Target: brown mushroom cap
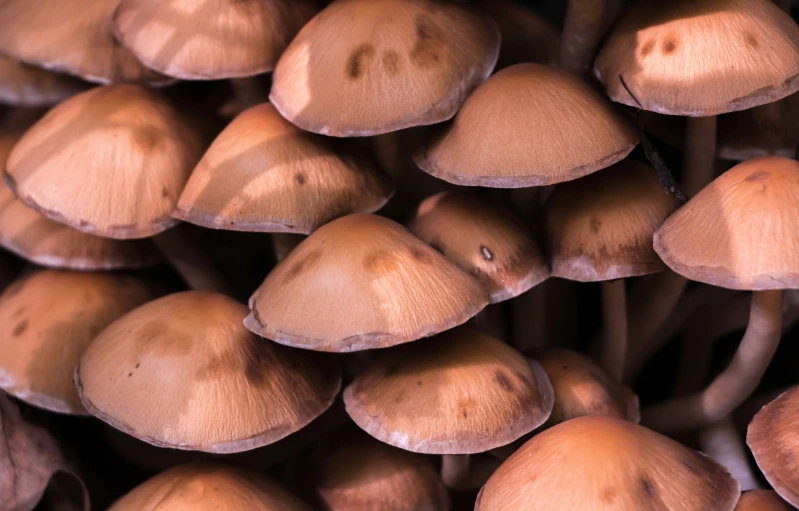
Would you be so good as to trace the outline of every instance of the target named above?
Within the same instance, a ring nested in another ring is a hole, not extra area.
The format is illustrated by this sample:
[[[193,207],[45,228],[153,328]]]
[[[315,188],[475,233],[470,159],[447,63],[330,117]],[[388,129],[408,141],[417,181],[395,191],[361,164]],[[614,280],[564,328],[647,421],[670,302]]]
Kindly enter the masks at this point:
[[[265,475],[219,464],[203,463],[194,463],[176,467],[161,473],[146,481],[118,500],[110,507],[108,511],[140,511],[146,509],[155,509],[162,511],[312,511],[309,507]]]
[[[740,161],[771,155],[795,158],[799,144],[799,92],[778,101],[753,108],[720,116],[718,122],[717,155],[721,158]]]
[[[692,511],[732,511],[740,494],[739,484],[725,469],[710,458],[646,428],[627,422],[605,417],[581,417],[564,422],[535,436],[503,463],[494,473],[478,495],[475,511],[546,510],[651,511],[669,510]]]
[[[174,217],[206,227],[245,231],[309,233],[337,217],[356,212],[370,213],[382,207],[392,194],[392,186],[389,179],[377,170],[370,159],[352,148],[346,141],[336,141],[302,131],[281,117],[270,103],[255,106],[241,113],[216,139],[195,168],[180,198]]]
[[[501,35],[501,46],[496,69],[501,69],[515,64],[529,62],[551,65],[555,65],[558,59],[560,44],[560,36],[556,27],[548,20],[516,0],[478,0],[477,4],[480,8],[488,13],[498,24]]]
[[[111,238],[141,238],[156,234],[178,223],[171,215],[181,191],[204,148],[200,129],[191,125],[158,93],[133,84],[120,84],[92,89],[69,99],[53,109],[23,135],[9,156],[4,175],[9,185],[22,202],[52,219],[88,233]]]
[[[425,146],[416,152],[414,159],[419,167],[436,177],[458,185],[510,188],[548,185],[575,179],[609,166],[627,156],[639,141],[636,134],[609,102],[578,77],[565,71],[537,64],[518,64],[499,71],[473,92],[467,99],[452,123],[441,127]]]
[[[495,22],[462,6],[433,0],[336,0],[309,22],[299,33],[281,57],[275,70],[270,100],[286,118],[304,130],[334,136],[364,136],[381,134],[409,127],[437,123],[452,117],[470,91],[489,75],[497,60],[501,36]]]
[[[441,334],[435,338],[389,351],[376,358],[343,392],[347,412],[360,427],[379,440],[410,451],[433,454],[468,454],[484,452],[510,443],[543,424],[549,416],[553,406],[553,391],[545,372],[537,362],[525,359],[520,353],[501,341],[469,328],[460,328]]]
[[[254,75],[272,70],[280,55],[298,31],[318,10],[314,0],[250,0],[243,2],[239,0],[174,0],[167,2],[156,0],[122,0],[113,15],[113,29],[119,41],[133,52],[145,65],[166,75],[186,80],[231,78]]]
[[[375,215],[353,214],[333,221],[321,227],[290,252],[272,271],[250,299],[251,313],[244,322],[251,331],[280,343],[311,350],[344,352],[386,347],[416,340],[460,325],[483,309],[488,302],[487,292],[478,282],[395,222]]]
[[[553,276],[580,281],[602,281],[644,275],[664,270],[665,266],[652,247],[653,235],[680,203],[660,185],[656,172],[650,167],[628,158],[608,169],[575,181],[558,185],[548,199],[545,209],[547,243]]]
[[[595,75],[604,83],[611,100],[665,114],[688,116],[709,116],[750,108],[781,99],[799,89],[799,26],[770,0],[675,0],[668,2],[637,1],[615,26],[613,32],[595,61]],[[621,82],[620,75],[636,99],[631,97]]]
[[[781,499],[777,493],[771,490],[752,490],[741,493],[742,494],[734,511],[790,511],[794,509]]]
[[[53,105],[86,89],[88,84],[69,76],[26,65],[4,55],[0,55],[0,103],[32,107]]]
[[[18,60],[48,69],[76,75],[93,82],[102,83],[129,81],[139,81],[160,84],[169,83],[170,79],[144,66],[131,52],[116,41],[111,30],[111,16],[120,0],[35,0],[4,0],[0,5],[0,51]]]
[[[0,295],[0,388],[26,402],[52,411],[70,414],[87,414],[79,398],[73,382],[74,370],[83,352],[102,329],[125,313],[155,297],[153,290],[143,282],[128,276],[106,274],[41,270],[19,279]]]
[[[785,392],[762,408],[754,417],[749,425],[746,441],[754,456],[758,466],[768,481],[781,497],[794,506],[799,506],[799,426],[799,385]]]
[[[339,446],[321,462],[321,479],[317,487],[322,500],[329,511],[447,511],[450,507],[450,500],[442,481],[430,460],[423,456],[394,448],[363,435]]]
[[[221,294],[191,291],[171,295],[148,303],[127,314],[106,328],[86,350],[75,373],[75,379],[83,403],[92,414],[126,433],[158,446],[221,453],[239,452],[272,443],[302,428],[330,406],[341,385],[340,370],[319,359],[316,354],[288,349],[257,337],[246,330],[241,322],[247,312],[246,307]]]
[[[459,267],[473,275],[488,289],[493,303],[513,298],[545,280],[549,275],[548,264],[532,234],[521,221],[504,208],[490,205],[480,200],[468,192],[444,192],[427,198],[417,208],[415,216],[407,226],[410,232],[442,253]]]
[[[717,178],[669,218],[654,236],[654,248],[663,261],[673,270],[688,279],[726,288],[744,290],[799,289],[799,207],[799,162],[781,157],[765,157],[747,161],[732,168]]]

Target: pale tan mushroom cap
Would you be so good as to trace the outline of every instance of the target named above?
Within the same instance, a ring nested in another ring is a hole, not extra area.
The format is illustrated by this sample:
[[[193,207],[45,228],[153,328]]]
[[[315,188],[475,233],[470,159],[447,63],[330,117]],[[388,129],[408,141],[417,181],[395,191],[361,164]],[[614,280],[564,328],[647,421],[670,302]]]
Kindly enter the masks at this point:
[[[781,100],[749,109],[719,116],[718,123],[717,153],[719,157],[731,160],[742,161],[764,156],[780,156],[795,159],[799,145],[799,93],[795,93]]]
[[[396,131],[404,128],[441,122],[452,117],[470,91],[489,75],[497,60],[500,41],[499,31],[494,21],[462,6],[433,0],[336,0],[305,25],[281,57],[276,68],[270,99],[285,117],[304,130],[334,136],[366,136]]]
[[[106,328],[84,353],[75,376],[82,402],[91,413],[120,430],[156,446],[221,453],[239,452],[272,443],[302,428],[327,409],[340,389],[341,377],[338,368],[319,359],[316,354],[289,349],[253,335],[243,327],[242,320],[247,312],[246,307],[221,294],[192,291],[170,295],[133,310]]]
[[[567,510],[617,511],[732,511],[740,495],[739,484],[725,469],[710,458],[643,427],[608,417],[581,417],[564,422],[535,436],[503,463],[494,473],[478,495],[475,511],[534,511]]]
[[[666,268],[652,247],[653,234],[679,206],[679,201],[659,184],[657,173],[650,167],[629,158],[610,168],[578,180],[558,185],[550,196],[545,207],[547,249],[549,253],[553,276],[580,281],[600,281],[639,276],[662,271]]]
[[[488,304],[488,294],[478,281],[458,268],[395,222],[375,215],[353,214],[333,221],[321,227],[289,253],[272,271],[250,299],[251,313],[244,322],[251,331],[280,343],[311,350],[342,352],[381,348],[412,341],[438,333],[464,323]]]
[[[414,159],[419,167],[436,177],[458,185],[510,188],[549,185],[578,178],[611,165],[627,156],[639,141],[635,132],[607,100],[590,88],[584,81],[568,72],[537,64],[518,64],[499,71],[474,91],[467,99],[452,123],[439,127],[427,143],[414,154]]]
[[[777,493],[771,490],[752,490],[741,493],[742,494],[734,511],[792,511],[794,508],[781,499]]]
[[[142,281],[122,275],[41,270],[16,280],[0,297],[0,388],[26,402],[56,412],[71,414],[87,414],[78,396],[73,380],[74,371],[83,352],[102,329],[125,313],[155,297],[152,288]]]
[[[280,55],[299,30],[318,10],[313,0],[175,0],[167,2],[159,0],[122,0],[113,15],[113,29],[120,42],[132,51],[145,65],[166,75],[186,80],[215,79],[249,76],[273,70]]]
[[[545,280],[549,275],[548,263],[532,234],[520,220],[503,208],[490,205],[465,192],[442,192],[426,199],[420,204],[408,226],[409,231],[440,252],[464,270],[475,276],[488,289],[493,303],[513,298]]]
[[[688,279],[726,288],[744,290],[789,289],[799,288],[799,191],[799,162],[781,157],[765,157],[744,162],[727,171],[707,186],[668,219],[654,236],[654,248],[663,261],[673,270]]]
[[[146,481],[118,500],[110,507],[108,511],[140,511],[144,510],[177,511],[312,511],[309,507],[274,481],[266,476],[219,464],[203,463],[195,463],[176,467],[161,473]]]
[[[93,89],[73,97],[54,108],[23,135],[9,156],[4,175],[8,184],[23,203],[52,219],[88,233],[111,238],[144,238],[158,233],[178,223],[171,214],[192,169],[202,154],[204,142],[200,129],[192,125],[158,93],[133,84],[121,84]]]
[[[180,198],[174,217],[206,227],[245,231],[310,233],[321,225],[341,216],[356,212],[371,213],[382,207],[394,192],[390,180],[377,169],[372,160],[345,141],[329,139],[302,131],[281,117],[270,103],[255,106],[241,113],[216,139],[195,168]]]
[[[345,408],[357,425],[379,440],[406,450],[431,454],[467,454],[484,452],[510,443],[543,424],[550,415],[553,405],[552,388],[544,371],[537,362],[525,359],[520,353],[501,341],[467,328],[460,328],[442,334],[434,338],[389,351],[376,359],[344,391]]]
[[[780,99],[799,90],[799,26],[770,0],[674,0],[667,2],[644,1],[635,3],[617,24],[595,61],[595,74],[604,84],[611,99],[635,107],[639,104],[646,110],[672,115],[691,116],[710,116],[750,108]],[[637,100],[633,99],[621,83],[620,75]]]
[[[22,106],[46,106],[55,104],[86,89],[89,85],[70,76],[56,73],[24,64],[4,55],[0,55],[0,103]]]

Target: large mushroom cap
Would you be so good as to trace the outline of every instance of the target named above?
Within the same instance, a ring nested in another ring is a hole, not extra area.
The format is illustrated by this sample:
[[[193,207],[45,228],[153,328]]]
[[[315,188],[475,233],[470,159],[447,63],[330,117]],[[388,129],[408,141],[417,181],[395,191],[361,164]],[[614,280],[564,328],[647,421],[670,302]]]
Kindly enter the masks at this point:
[[[143,510],[176,511],[310,511],[309,507],[274,481],[263,475],[219,464],[203,463],[195,463],[179,466],[161,473],[143,483],[117,501],[110,507],[108,511],[139,511]]]
[[[446,330],[463,323],[480,311],[488,302],[487,293],[478,281],[458,268],[395,222],[375,215],[353,214],[324,225],[289,253],[273,270],[250,299],[251,314],[244,324],[255,333],[284,344],[312,350],[344,352],[386,347],[412,341]]]
[[[672,440],[640,426],[606,417],[581,417],[564,422],[535,436],[500,466],[487,482],[478,496],[475,511],[511,511],[523,509],[527,511],[562,510],[629,511],[732,511],[739,496],[739,484],[715,461]]]
[[[41,270],[15,281],[0,297],[0,388],[26,402],[53,411],[71,414],[86,414],[73,383],[74,371],[83,352],[102,329],[125,313],[155,297],[151,286],[130,276]]]
[[[318,11],[314,0],[176,0],[166,2],[155,0],[122,0],[113,15],[113,28],[120,42],[132,51],[145,65],[166,75],[187,80],[228,78],[254,75],[272,70],[280,55],[300,28]]]
[[[16,59],[48,69],[76,75],[93,82],[104,83],[128,81],[139,81],[159,84],[169,82],[168,78],[144,66],[131,52],[116,41],[112,33],[111,18],[114,11],[118,6],[119,0],[4,0],[0,5],[0,51]]]
[[[322,461],[320,481],[316,487],[328,511],[448,511],[451,502],[443,484],[431,461],[423,456],[395,448],[360,434],[357,439],[352,439],[339,446]]]
[[[722,115],[718,120],[717,155],[721,158],[740,161],[771,155],[795,158],[799,147],[799,93],[795,93],[781,100],[745,110]]]
[[[795,508],[788,505],[785,501],[781,499],[777,493],[771,490],[752,490],[741,493],[742,494],[734,511],[790,511]]]
[[[665,114],[689,116],[709,116],[750,108],[779,99],[799,90],[799,26],[770,0],[676,0],[667,2],[637,1],[617,24],[595,61],[595,74],[604,83],[611,100]],[[622,83],[622,79],[635,97],[631,97]]]
[[[432,339],[391,350],[378,358],[344,390],[344,399],[347,412],[362,429],[381,441],[410,451],[434,454],[467,454],[484,452],[510,443],[541,425],[549,416],[553,406],[553,392],[545,372],[537,362],[527,360],[518,352],[501,341],[466,327],[446,332]]]
[[[799,288],[799,210],[799,162],[781,157],[764,157],[739,164],[717,178],[668,219],[654,236],[654,247],[660,257],[671,269],[689,279],[731,289],[750,290],[785,289]]]
[[[92,89],[69,99],[53,109],[23,135],[10,154],[4,176],[14,192],[26,205],[55,220],[91,234],[115,238],[142,238],[161,232],[178,222],[171,215],[181,191],[203,149],[203,138],[199,129],[191,125],[158,93],[133,84],[122,84]]]
[[[271,104],[261,104],[243,112],[218,136],[194,170],[182,194],[174,215],[180,219],[208,227],[246,231],[310,233],[320,226],[338,217],[357,212],[372,213],[384,205],[393,192],[390,180],[376,169],[372,161],[345,141],[336,141],[302,131],[281,117]]]
[[[548,199],[545,209],[547,246],[551,262],[552,276],[581,281],[602,281],[644,275],[664,270],[665,266],[652,247],[653,234],[679,205],[679,201],[661,186],[653,168],[628,158],[608,169],[575,181],[558,185]]]
[[[291,43],[278,62],[270,98],[280,112],[293,123],[307,131],[336,136],[365,136],[395,131],[407,127],[437,123],[452,117],[468,93],[490,74],[497,60],[500,38],[495,22],[462,6],[433,0],[336,0],[309,22]]]
[[[781,497],[794,506],[799,506],[799,426],[799,386],[790,389],[762,408],[755,416],[749,425],[747,433],[747,442],[761,471],[768,481]]]
[[[89,85],[73,77],[56,73],[24,64],[4,55],[0,55],[0,103],[29,107],[53,105],[86,89]]]
[[[549,275],[548,264],[532,234],[521,221],[504,208],[492,206],[465,192],[444,192],[428,198],[419,205],[413,218],[408,225],[410,232],[441,252],[450,260],[477,278],[489,291],[493,303],[513,298],[545,280]]]
[[[565,71],[537,64],[519,64],[499,71],[478,88],[469,96],[451,124],[444,125],[413,157],[418,166],[434,176],[458,185],[510,188],[549,185],[578,178],[606,167],[622,159],[633,150],[638,141],[636,134],[609,102],[594,91],[583,80]]]
[[[82,402],[91,413],[128,434],[158,446],[223,453],[247,450],[274,442],[303,427],[329,407],[341,385],[339,370],[317,358],[316,354],[288,349],[257,337],[245,329],[241,322],[247,312],[246,307],[221,294],[191,291],[171,295],[148,303],[123,316],[103,331],[84,353],[75,376]]]

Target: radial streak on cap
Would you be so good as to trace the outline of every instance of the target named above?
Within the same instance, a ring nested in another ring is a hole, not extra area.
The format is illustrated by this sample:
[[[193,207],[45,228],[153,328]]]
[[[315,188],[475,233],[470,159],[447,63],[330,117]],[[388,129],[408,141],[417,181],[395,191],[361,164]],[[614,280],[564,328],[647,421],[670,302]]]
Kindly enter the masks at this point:
[[[777,493],[771,490],[752,490],[741,493],[742,494],[734,511],[791,511],[794,509],[781,499]]]
[[[86,89],[89,85],[70,76],[63,75],[21,63],[7,56],[0,55],[0,103],[24,106],[45,106],[55,104]]]

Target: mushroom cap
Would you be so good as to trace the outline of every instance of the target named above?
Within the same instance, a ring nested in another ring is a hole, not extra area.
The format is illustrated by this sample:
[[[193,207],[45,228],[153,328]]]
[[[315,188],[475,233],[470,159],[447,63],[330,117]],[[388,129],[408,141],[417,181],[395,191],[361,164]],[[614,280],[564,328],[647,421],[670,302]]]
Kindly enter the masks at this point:
[[[782,498],[794,506],[799,506],[799,427],[799,386],[795,386],[782,394],[762,408],[754,417],[749,425],[746,440],[758,466],[767,480]]]
[[[488,294],[478,281],[458,268],[395,222],[375,215],[352,214],[333,221],[321,227],[298,245],[272,270],[250,299],[251,313],[244,322],[251,331],[282,344],[319,351],[345,352],[387,347],[412,341],[444,331],[464,323],[488,304]]]
[[[794,508],[788,505],[785,501],[781,499],[777,493],[771,490],[752,490],[743,492],[734,511],[792,511]]]
[[[710,116],[750,108],[780,99],[799,90],[799,27],[791,18],[770,0],[675,0],[668,2],[636,2],[615,26],[595,62],[595,74],[604,84],[611,99],[627,105],[665,114],[687,116]],[[620,76],[636,98],[631,97],[623,85]]]
[[[264,475],[220,464],[204,463],[193,463],[176,467],[161,473],[144,482],[118,500],[110,507],[108,511],[140,511],[146,509],[156,509],[160,511],[239,511],[243,510],[256,511],[312,511],[309,507],[270,478]]]
[[[545,510],[646,511],[674,510],[689,511],[732,511],[740,494],[739,484],[725,469],[710,458],[648,429],[628,422],[606,417],[580,417],[562,423],[535,436],[503,463],[494,473],[478,495],[475,511]]]
[[[654,236],[654,248],[663,261],[675,272],[691,280],[726,288],[743,290],[794,289],[799,288],[799,212],[799,162],[781,157],[764,157],[740,163],[714,180],[668,219]]]
[[[380,172],[369,158],[345,141],[338,141],[302,131],[281,117],[271,104],[265,103],[246,110],[236,117],[216,139],[197,165],[180,197],[174,217],[206,227],[245,231],[309,233],[337,217],[356,212],[372,213],[382,207],[393,193],[391,181]]]
[[[470,91],[489,75],[497,60],[500,42],[499,30],[494,21],[462,6],[433,0],[336,0],[305,25],[280,58],[276,68],[270,99],[283,116],[304,130],[334,136],[367,136],[396,131],[404,128],[441,122],[452,117]]]
[[[469,328],[461,328],[440,334],[435,338],[389,351],[379,356],[343,391],[346,410],[358,426],[379,440],[406,450],[431,454],[470,454],[484,452],[510,443],[543,424],[550,415],[553,405],[553,391],[545,372],[537,362],[525,359],[521,353],[499,340]]]
[[[23,203],[52,219],[88,233],[111,238],[142,238],[156,234],[178,223],[171,215],[181,191],[204,148],[202,132],[173,108],[161,94],[135,84],[119,84],[95,88],[70,98],[53,109],[23,135],[10,154],[4,173],[7,183]]]
[[[456,191],[440,193],[427,198],[420,204],[408,226],[410,232],[440,252],[465,271],[475,276],[489,292],[491,303],[503,301],[523,293],[546,279],[549,275],[548,264],[532,234],[521,221],[504,208],[485,203],[469,192]]]
[[[0,55],[0,103],[30,107],[45,106],[56,104],[73,95],[86,89],[89,85],[71,76],[56,73],[24,64],[4,55]]]
[[[611,280],[644,275],[661,271],[666,268],[652,247],[653,234],[679,206],[679,201],[661,186],[656,172],[650,167],[628,158],[608,169],[575,181],[558,185],[549,197],[545,207],[547,248],[551,259],[552,276],[586,282]]]
[[[152,287],[141,281],[129,276],[109,274],[40,270],[19,279],[0,295],[0,388],[26,402],[52,411],[69,414],[88,414],[81,403],[73,381],[74,370],[83,352],[101,330],[125,313],[155,297]]]
[[[35,0],[4,0],[0,5],[0,51],[18,60],[47,69],[79,76],[86,80],[103,84],[126,81],[139,81],[157,85],[168,83],[172,80],[146,67],[127,49],[119,44],[112,33],[111,18],[120,0]]]
[[[241,322],[247,312],[246,307],[221,294],[195,291],[170,295],[143,305],[114,322],[101,333],[85,352],[75,373],[79,393],[87,410],[117,429],[157,446],[218,453],[240,452],[272,443],[302,428],[330,406],[341,385],[340,370],[312,353],[292,350],[259,338],[246,330]]]
[[[799,94],[795,93],[779,101],[753,108],[720,116],[718,120],[717,155],[721,158],[740,161],[771,155],[796,158],[799,145]]]
[[[451,123],[439,127],[429,141],[414,154],[414,160],[421,169],[441,179],[459,185],[511,188],[549,185],[578,178],[606,167],[626,157],[638,142],[637,135],[611,104],[577,76],[562,70],[537,64],[519,64],[501,70],[488,79],[469,96]]]
[[[318,10],[314,0],[173,0],[169,2],[158,0],[122,0],[113,15],[113,29],[118,40],[129,49],[148,67],[169,76],[186,80],[220,79],[247,76],[272,71],[280,55],[299,30]]]
[[[321,462],[321,476],[317,489],[328,511],[447,511],[450,507],[450,499],[438,473],[429,459],[421,455],[394,448],[364,435],[358,435],[357,439],[352,439],[339,446]]]
[[[601,367],[585,356],[575,351],[555,347],[534,349],[531,356],[542,365],[554,390],[554,407],[546,424],[553,425],[581,416],[602,416],[625,420],[635,423],[640,422],[639,399],[628,387],[617,382],[603,371]]]
[[[523,4],[515,0],[477,0],[477,5],[491,16],[498,24],[501,35],[501,45],[496,69],[501,69],[519,63],[530,62],[551,65],[556,65],[559,56],[560,40],[559,31],[551,22]]]

